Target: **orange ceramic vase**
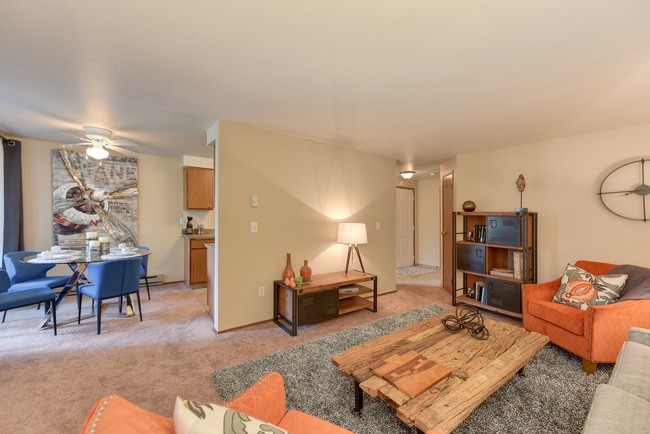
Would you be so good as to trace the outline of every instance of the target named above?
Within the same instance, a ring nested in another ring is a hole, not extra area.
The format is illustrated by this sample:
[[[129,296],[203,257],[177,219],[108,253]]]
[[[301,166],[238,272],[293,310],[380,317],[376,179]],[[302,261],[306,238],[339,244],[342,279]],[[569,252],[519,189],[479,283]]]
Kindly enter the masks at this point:
[[[303,283],[306,283],[311,281],[312,273],[312,271],[308,264],[308,260],[304,260],[304,264],[300,269],[300,275],[302,278]]]
[[[292,267],[291,262],[291,254],[287,252],[287,257],[286,264],[285,268],[282,274],[282,280],[286,279],[287,278],[293,278],[295,277],[295,273]]]

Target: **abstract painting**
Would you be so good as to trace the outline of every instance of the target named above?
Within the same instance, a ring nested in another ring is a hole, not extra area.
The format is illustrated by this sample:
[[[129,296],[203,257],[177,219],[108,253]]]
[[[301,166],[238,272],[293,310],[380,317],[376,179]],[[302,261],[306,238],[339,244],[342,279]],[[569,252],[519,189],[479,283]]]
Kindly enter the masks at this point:
[[[85,232],[97,232],[99,236],[108,236],[114,244],[124,243],[128,245],[136,245],[138,238],[138,162],[137,158],[112,155],[100,161],[86,157],[85,153],[63,150],[52,150],[52,188],[53,244],[69,247],[80,247],[85,245]]]

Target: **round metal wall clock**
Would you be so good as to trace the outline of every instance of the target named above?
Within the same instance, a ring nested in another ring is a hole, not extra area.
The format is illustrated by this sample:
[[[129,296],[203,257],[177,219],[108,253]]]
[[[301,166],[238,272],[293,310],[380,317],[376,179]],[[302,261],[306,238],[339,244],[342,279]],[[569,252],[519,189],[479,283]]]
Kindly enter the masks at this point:
[[[601,183],[598,194],[604,206],[613,213],[623,218],[647,222],[650,218],[650,186],[645,176],[646,168],[650,169],[650,159],[646,158],[640,158],[620,165],[607,174]]]

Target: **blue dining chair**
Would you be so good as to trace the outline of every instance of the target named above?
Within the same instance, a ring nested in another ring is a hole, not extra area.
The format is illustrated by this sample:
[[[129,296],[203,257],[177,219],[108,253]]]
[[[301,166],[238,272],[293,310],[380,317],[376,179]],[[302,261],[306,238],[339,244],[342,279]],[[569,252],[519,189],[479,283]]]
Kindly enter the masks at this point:
[[[46,311],[56,298],[56,294],[49,287],[36,285],[31,287],[25,287],[18,291],[11,291],[11,282],[8,274],[5,269],[0,269],[0,312],[3,312],[2,324],[5,322],[6,312],[9,310],[36,304],[45,303]],[[56,308],[52,308],[52,318],[54,331],[54,335],[57,335]]]
[[[46,274],[50,269],[54,268],[57,264],[34,264],[21,261],[26,257],[36,255],[40,252],[34,251],[18,251],[4,254],[5,267],[11,282],[11,286],[9,291],[16,291],[37,286],[46,286],[52,289],[65,286],[71,276],[47,276]]]
[[[119,297],[121,302],[122,297],[130,294],[135,293],[137,297],[140,320],[142,322],[142,315],[139,291],[140,276],[140,272],[142,264],[142,256],[133,258],[92,263],[87,268],[86,273],[91,283],[80,285],[77,294],[78,316],[78,324],[80,324],[81,317],[82,295],[86,295],[96,301],[97,330],[97,334],[101,334],[101,319],[102,301],[106,299],[115,298]]]
[[[148,297],[149,300],[151,300],[150,291],[147,273],[148,273],[148,255],[142,257],[142,263],[140,275],[140,279],[144,279],[145,281]],[[143,246],[133,246],[136,248],[140,250],[150,250],[149,247]]]

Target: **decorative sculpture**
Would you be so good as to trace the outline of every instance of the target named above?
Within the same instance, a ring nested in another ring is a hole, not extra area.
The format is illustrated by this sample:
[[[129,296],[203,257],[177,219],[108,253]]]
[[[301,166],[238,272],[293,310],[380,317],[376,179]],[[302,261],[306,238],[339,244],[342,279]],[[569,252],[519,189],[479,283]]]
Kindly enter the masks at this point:
[[[524,177],[523,174],[519,174],[519,175],[516,181],[517,190],[520,192],[520,207],[515,209],[516,212],[522,212],[526,210],[523,206],[523,190],[524,192],[526,186],[526,182]]]

